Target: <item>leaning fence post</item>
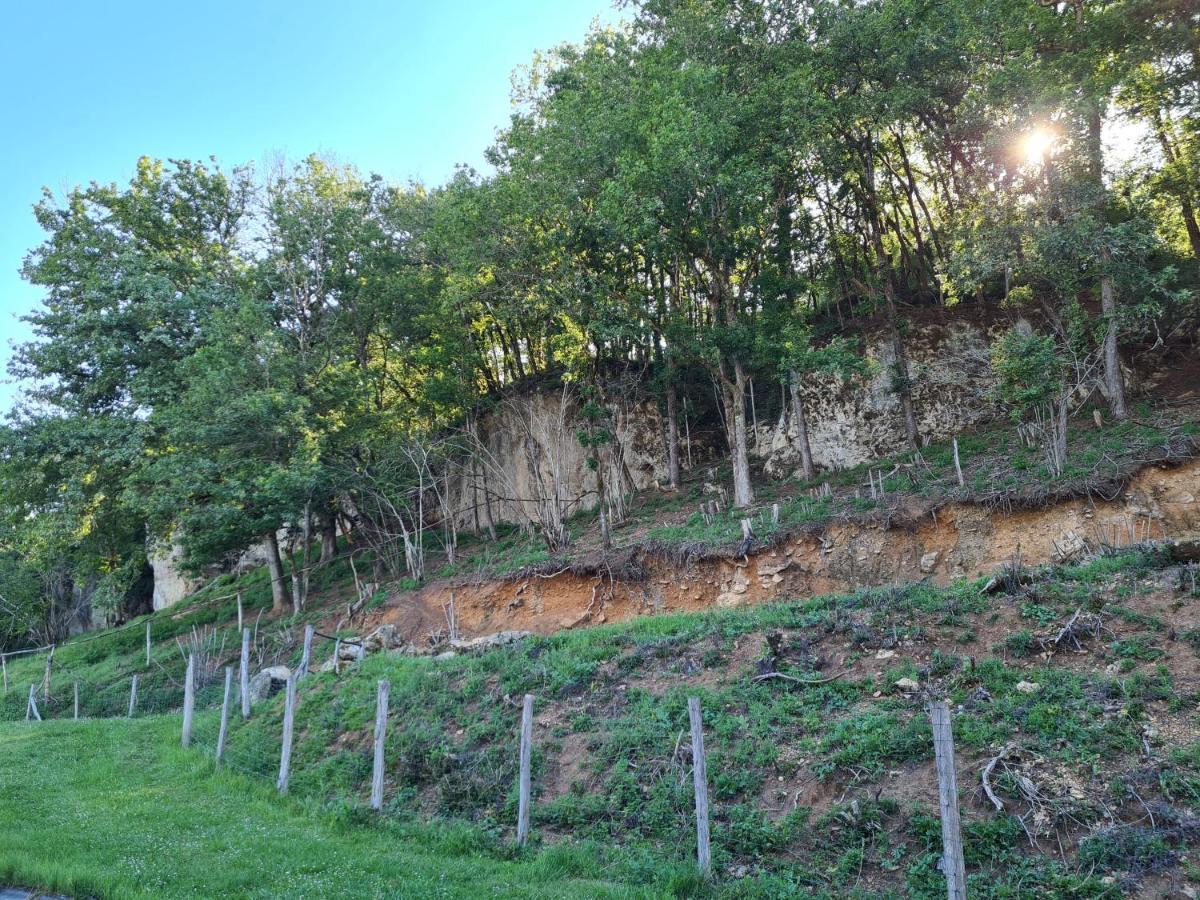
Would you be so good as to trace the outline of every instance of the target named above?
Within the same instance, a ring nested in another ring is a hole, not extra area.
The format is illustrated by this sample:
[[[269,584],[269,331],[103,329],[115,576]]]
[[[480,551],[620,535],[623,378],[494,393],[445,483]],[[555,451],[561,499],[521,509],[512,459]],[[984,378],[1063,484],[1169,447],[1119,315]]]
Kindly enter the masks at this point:
[[[145,655],[146,667],[149,668],[151,664],[151,654],[152,650],[151,639],[151,623],[148,619],[146,623],[145,644]]]
[[[224,692],[216,751],[216,759],[219,763],[223,758],[228,726],[228,719],[233,673],[232,667],[225,667],[225,675]]]
[[[700,701],[698,697],[689,697],[688,706],[691,731],[693,764],[693,775],[696,811],[698,863],[702,873],[706,876],[711,872],[711,857],[706,762]]]
[[[285,795],[288,791],[288,785],[293,738],[294,708],[296,697],[296,675],[289,675],[287,680],[284,713],[280,768],[277,784],[278,792]]]
[[[190,653],[185,676],[182,735],[181,743],[184,748],[190,745],[194,704],[194,683],[195,655]]]
[[[3,692],[6,697],[9,688],[8,683],[6,655],[0,654],[0,668],[2,668],[3,678]]]
[[[78,682],[74,682],[74,719],[79,719],[79,686]]]
[[[938,783],[944,853],[943,866],[947,882],[947,895],[950,900],[965,900],[966,894],[965,868],[962,847],[950,711],[946,703],[939,701],[931,704],[930,708]]]
[[[297,678],[302,677],[308,674],[309,667],[311,656],[312,643],[314,634],[314,626],[308,623],[305,627],[302,656],[297,672]]]
[[[239,682],[241,705],[241,713],[244,720],[248,719],[250,715],[249,676],[249,664],[250,632],[249,628],[242,628],[242,641],[239,674]]]
[[[525,694],[523,700],[520,736],[519,763],[519,784],[517,842],[522,847],[527,841],[530,828],[531,749],[532,737],[533,695]]]
[[[371,797],[371,807],[375,810],[381,810],[383,804],[384,756],[385,735],[388,711],[388,699],[390,686],[388,680],[379,680],[377,687],[377,703],[374,736],[374,758]]]
[[[952,441],[953,453],[953,460],[958,484],[961,488],[965,486],[965,479],[961,468],[958,443],[956,436]]]
[[[38,710],[36,700],[36,685],[31,683],[28,699],[26,718],[26,722],[32,717],[39,721],[43,720]]]
[[[138,675],[134,673],[131,680],[130,698],[128,708],[128,717],[132,718],[136,709],[137,697],[137,691]]]

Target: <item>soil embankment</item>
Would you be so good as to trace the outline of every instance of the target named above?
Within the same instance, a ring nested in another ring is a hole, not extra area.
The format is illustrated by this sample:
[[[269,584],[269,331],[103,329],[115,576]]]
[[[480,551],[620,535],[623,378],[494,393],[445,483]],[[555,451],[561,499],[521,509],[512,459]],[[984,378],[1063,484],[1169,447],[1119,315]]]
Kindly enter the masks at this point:
[[[577,626],[625,620],[640,615],[729,607],[929,579],[937,583],[988,573],[1015,560],[1030,566],[1062,561],[1098,545],[1125,546],[1147,540],[1180,539],[1200,536],[1200,459],[1178,465],[1146,467],[1113,497],[1082,497],[1034,509],[1001,510],[970,503],[949,503],[932,510],[903,505],[872,521],[834,522],[822,528],[794,534],[763,549],[736,558],[714,555],[685,564],[648,551],[638,559],[636,578],[622,570],[580,572],[580,567],[474,583],[433,582],[418,592],[394,600],[373,616],[374,623],[394,623],[405,638],[420,646],[446,626],[445,608],[453,599],[458,628],[464,638],[510,629],[546,634]]]

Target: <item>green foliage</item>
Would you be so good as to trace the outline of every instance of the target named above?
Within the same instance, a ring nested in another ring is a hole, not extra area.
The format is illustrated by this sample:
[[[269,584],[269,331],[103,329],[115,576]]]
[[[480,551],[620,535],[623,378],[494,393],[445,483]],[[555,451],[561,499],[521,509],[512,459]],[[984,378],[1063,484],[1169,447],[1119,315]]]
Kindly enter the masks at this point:
[[[1018,418],[1054,402],[1062,389],[1066,364],[1056,345],[1054,337],[1014,328],[1007,331],[993,349],[992,364],[999,378],[1000,397],[1012,408],[1014,416]]]
[[[540,56],[515,80],[516,113],[488,151],[490,175],[461,170],[443,186],[397,185],[314,156],[263,175],[204,162],[140,160],[128,185],[90,185],[43,198],[33,211],[46,237],[26,258],[22,273],[45,294],[11,368],[28,392],[0,437],[0,551],[19,554],[35,577],[124,617],[144,611],[147,544],[179,542],[192,569],[225,564],[287,523],[295,533],[354,521],[376,569],[421,582],[427,551],[458,572],[454,509],[465,487],[535,510],[545,497],[509,497],[479,423],[517,393],[573,386],[577,403],[562,426],[576,432],[607,503],[620,513],[628,490],[618,433],[629,404],[646,384],[708,445],[726,438],[739,508],[751,505],[749,419],[785,422],[800,443],[799,419],[823,391],[854,395],[886,383],[906,410],[929,384],[906,348],[924,339],[929,309],[987,322],[1001,312],[1033,321],[998,340],[993,364],[1015,416],[1057,419],[1050,460],[1014,453],[1000,480],[980,468],[968,476],[984,492],[1090,474],[1114,456],[1106,446],[1065,462],[1070,392],[1102,367],[1119,380],[1119,350],[1187,355],[1197,328],[1200,243],[1194,50],[1172,4],[1035,4],[1006,0],[768,3],[640,1],[622,23]],[[1161,154],[1114,173],[1100,138],[1111,103],[1143,122]],[[661,538],[716,542],[728,529],[691,520]],[[283,553],[302,590],[308,541],[291,536]],[[584,502],[552,483],[554,530]],[[820,521],[827,511],[813,508],[789,522]],[[936,479],[922,472],[911,486],[931,491]],[[43,629],[55,598],[43,589]],[[883,345],[879,361],[867,363],[866,347]],[[538,441],[514,441],[536,458]]]

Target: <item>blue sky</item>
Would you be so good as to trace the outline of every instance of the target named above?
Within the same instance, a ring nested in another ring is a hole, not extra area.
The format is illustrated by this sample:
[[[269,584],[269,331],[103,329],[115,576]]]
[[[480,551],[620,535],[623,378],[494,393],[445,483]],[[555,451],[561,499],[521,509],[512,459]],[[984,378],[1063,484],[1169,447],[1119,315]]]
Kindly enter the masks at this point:
[[[394,180],[443,181],[460,161],[482,168],[482,152],[510,115],[510,74],[537,51],[582,38],[593,19],[616,20],[610,0],[463,0],[441,3],[418,0],[225,0],[186,3],[139,0],[47,0],[6,5],[0,45],[0,371],[6,367],[12,342],[27,339],[28,331],[16,318],[36,305],[41,295],[16,274],[26,251],[42,239],[30,210],[44,185],[57,192],[88,181],[127,181],[139,156],[204,159],[213,154],[224,164],[262,162],[280,153],[297,159],[316,151]],[[5,375],[0,386],[0,412],[9,409],[16,389]]]

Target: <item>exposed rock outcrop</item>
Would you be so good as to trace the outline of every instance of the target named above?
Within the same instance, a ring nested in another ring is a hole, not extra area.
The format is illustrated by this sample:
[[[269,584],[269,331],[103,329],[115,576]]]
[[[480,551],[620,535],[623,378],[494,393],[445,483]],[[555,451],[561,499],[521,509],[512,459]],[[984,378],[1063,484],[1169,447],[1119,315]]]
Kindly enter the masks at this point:
[[[891,385],[894,356],[890,341],[877,337],[868,340],[864,351],[871,370],[866,379],[849,382],[835,375],[817,374],[804,377],[801,384],[814,463],[821,468],[841,469],[904,450],[905,430],[899,397]],[[918,431],[923,440],[943,440],[966,428],[995,417],[1000,410],[988,398],[995,381],[990,365],[988,336],[975,325],[961,322],[947,325],[926,325],[906,343]],[[765,473],[776,478],[790,477],[801,463],[796,423],[789,421],[760,425],[753,451],[764,460]]]

